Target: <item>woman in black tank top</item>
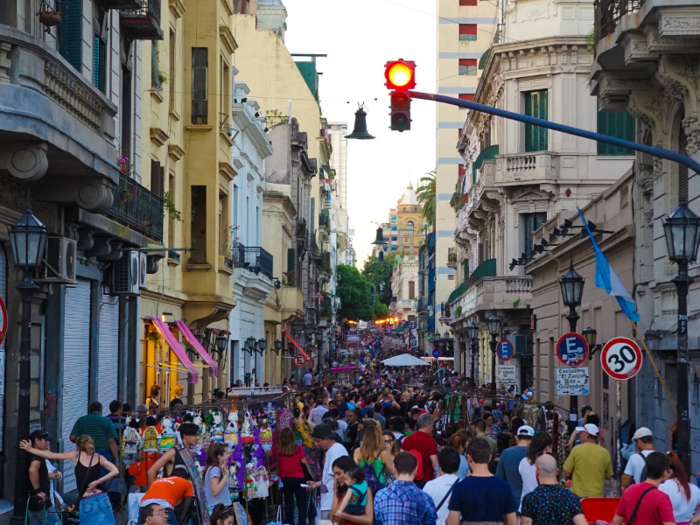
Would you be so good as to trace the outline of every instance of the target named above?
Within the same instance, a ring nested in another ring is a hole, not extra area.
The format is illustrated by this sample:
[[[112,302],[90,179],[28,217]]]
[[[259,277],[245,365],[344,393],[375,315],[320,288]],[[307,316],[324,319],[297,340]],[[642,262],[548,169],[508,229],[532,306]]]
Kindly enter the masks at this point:
[[[117,476],[119,472],[117,467],[102,455],[95,453],[95,447],[92,438],[88,436],[80,436],[76,441],[76,450],[62,453],[56,453],[31,448],[31,441],[20,441],[20,447],[29,453],[50,460],[74,461],[76,482],[79,494],[80,511],[79,513],[80,525],[116,525],[107,493],[98,488],[103,484]],[[106,475],[101,476],[103,469],[107,471]]]

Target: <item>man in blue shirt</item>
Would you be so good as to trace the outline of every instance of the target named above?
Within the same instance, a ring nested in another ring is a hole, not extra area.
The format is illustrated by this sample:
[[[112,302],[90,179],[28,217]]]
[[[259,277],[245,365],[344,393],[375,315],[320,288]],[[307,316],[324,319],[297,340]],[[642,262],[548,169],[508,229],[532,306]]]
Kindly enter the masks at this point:
[[[449,525],[459,525],[464,522],[471,523],[488,523],[492,525],[517,525],[517,507],[510,487],[506,482],[490,473],[488,466],[491,456],[491,451],[488,443],[482,439],[473,439],[467,447],[467,455],[471,475],[458,483],[454,489],[449,504],[449,513],[445,523]]]
[[[434,502],[430,496],[416,487],[413,482],[417,468],[417,457],[410,452],[402,451],[394,458],[394,465],[396,472],[396,480],[389,486],[377,492],[374,503],[375,521],[384,525],[436,525],[437,515]]]
[[[507,448],[501,455],[496,472],[496,476],[505,481],[510,485],[513,495],[515,501],[520,502],[523,482],[519,470],[519,466],[522,459],[526,457],[526,452],[532,438],[535,434],[534,429],[528,425],[522,425],[517,429],[515,438],[518,446]]]

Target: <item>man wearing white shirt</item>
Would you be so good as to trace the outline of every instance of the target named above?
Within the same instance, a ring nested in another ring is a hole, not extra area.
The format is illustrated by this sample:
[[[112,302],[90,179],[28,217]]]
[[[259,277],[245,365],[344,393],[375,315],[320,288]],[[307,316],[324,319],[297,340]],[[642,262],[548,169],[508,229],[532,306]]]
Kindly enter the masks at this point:
[[[437,478],[426,483],[423,489],[432,499],[437,510],[437,518],[436,525],[444,525],[449,512],[449,503],[451,494],[454,487],[459,480],[456,474],[459,468],[460,462],[459,452],[455,449],[451,447],[445,447],[438,453],[438,463],[441,475]]]
[[[637,452],[630,457],[627,464],[621,479],[622,488],[625,489],[634,483],[639,483],[643,481],[642,477],[646,464],[646,457],[650,454],[655,451],[653,443],[653,435],[650,429],[641,426],[633,435],[632,440],[636,444]]]
[[[333,431],[329,425],[321,423],[314,428],[311,436],[315,445],[325,452],[325,456],[321,481],[309,482],[307,490],[311,491],[317,488],[321,488],[321,499],[319,511],[321,520],[329,520],[333,503],[334,491],[334,476],[332,466],[337,458],[348,455],[347,451],[345,447],[336,442],[333,437]]]
[[[314,408],[310,410],[309,417],[309,421],[315,425],[321,424],[325,414],[328,413],[328,409],[323,405],[323,398],[320,397],[316,399]]]

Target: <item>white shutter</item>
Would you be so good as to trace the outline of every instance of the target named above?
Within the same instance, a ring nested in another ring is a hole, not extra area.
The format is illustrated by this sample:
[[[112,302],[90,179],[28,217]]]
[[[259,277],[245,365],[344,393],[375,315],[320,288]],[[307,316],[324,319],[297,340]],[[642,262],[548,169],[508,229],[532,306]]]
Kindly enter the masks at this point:
[[[99,333],[99,367],[97,387],[98,400],[103,406],[103,414],[109,414],[109,404],[116,399],[118,394],[119,346],[119,297],[102,294],[100,298]]]
[[[62,405],[62,426],[61,431],[63,442],[63,451],[75,451],[75,445],[70,441],[69,437],[73,427],[78,418],[87,414],[88,408],[89,378],[90,348],[90,304],[91,286],[90,281],[79,279],[74,287],[67,287],[65,297],[64,342]],[[74,465],[72,461],[63,461],[63,494],[67,493],[77,488],[74,471]]]
[[[0,451],[3,451],[4,435],[4,424],[5,370],[5,343],[4,340],[0,346]],[[7,264],[5,251],[2,245],[0,245],[0,296],[7,306],[6,296],[7,298]]]

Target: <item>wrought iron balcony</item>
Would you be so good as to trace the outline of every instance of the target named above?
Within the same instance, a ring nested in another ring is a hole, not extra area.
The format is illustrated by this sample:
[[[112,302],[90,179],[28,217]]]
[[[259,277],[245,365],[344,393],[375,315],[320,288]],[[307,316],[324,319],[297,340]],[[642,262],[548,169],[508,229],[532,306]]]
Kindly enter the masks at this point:
[[[596,43],[600,40],[613,33],[618,23],[623,16],[627,14],[637,12],[644,4],[646,0],[594,0],[594,10],[596,18],[595,25],[595,29],[596,33],[595,38]]]
[[[328,251],[321,254],[320,263],[320,267],[321,271],[325,273],[330,275],[331,271],[331,255]]]
[[[120,26],[123,32],[130,38],[138,40],[163,40],[163,33],[160,26],[161,16],[161,0],[141,0],[139,9],[134,9],[122,10],[120,18]]]
[[[113,190],[114,200],[112,207],[104,215],[115,221],[158,242],[163,242],[163,222],[164,212],[162,199],[142,186],[126,174],[120,174],[119,185]]]
[[[326,231],[330,232],[330,217],[329,210],[322,210],[319,215],[319,226],[321,229],[325,229]]]
[[[273,278],[273,256],[261,247],[247,247],[238,242],[232,249],[232,259],[235,266],[250,272],[267,276],[271,281]]]

